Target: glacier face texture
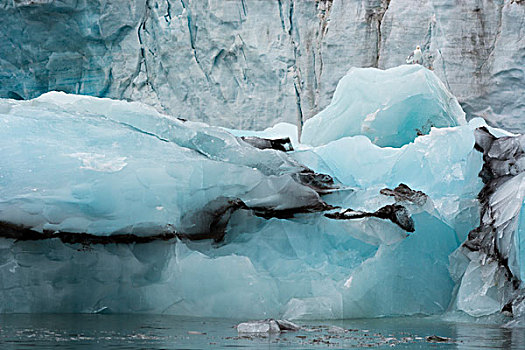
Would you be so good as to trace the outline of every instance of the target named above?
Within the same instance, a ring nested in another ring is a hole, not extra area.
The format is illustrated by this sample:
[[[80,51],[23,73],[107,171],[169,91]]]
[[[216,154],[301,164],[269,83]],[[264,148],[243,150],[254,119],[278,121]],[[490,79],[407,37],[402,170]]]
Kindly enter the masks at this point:
[[[426,66],[430,67],[462,104],[469,119],[477,116],[485,118],[490,124],[516,131],[523,131],[522,117],[525,107],[515,96],[525,93],[525,47],[524,30],[525,4],[521,1],[495,1],[459,2],[451,0],[277,0],[273,1],[163,0],[102,1],[98,0],[0,0],[0,19],[3,29],[0,34],[0,97],[31,99],[51,90],[145,102],[170,115],[241,129],[261,129],[282,121],[300,124],[319,112],[329,104],[338,82],[351,67],[371,67],[388,68],[398,66],[418,44],[422,46]]]
[[[510,185],[521,180],[522,138],[488,127],[481,118],[459,123],[455,100],[438,114],[453,124],[430,128],[428,134],[414,135],[397,147],[381,147],[364,135],[341,135],[314,147],[296,142],[294,125],[281,124],[261,132],[224,129],[165,115],[141,103],[51,92],[29,101],[0,99],[0,312],[126,312],[242,318],[330,319],[443,313],[454,309],[475,317],[511,311],[518,326],[523,307],[523,235],[520,197],[505,205]],[[420,90],[430,96],[418,102],[419,112],[432,111],[447,93],[444,89]],[[470,244],[487,222],[494,227],[487,231],[502,242],[494,251],[490,238],[476,250]],[[404,90],[384,96],[384,107],[398,94],[400,110],[410,110],[414,91]],[[404,126],[410,133],[417,129],[404,118],[390,118],[391,127],[381,133],[388,140]],[[426,74],[421,67],[402,67],[385,72],[398,77],[402,86],[415,80],[407,71]],[[487,201],[477,201],[490,179],[495,191]],[[371,94],[341,83],[342,95]],[[381,73],[363,68],[358,72],[371,81]],[[487,212],[501,219],[502,227],[485,218]],[[346,119],[346,114],[332,113],[331,119]],[[292,139],[266,140],[290,135]],[[368,107],[369,101],[363,100],[360,108]]]

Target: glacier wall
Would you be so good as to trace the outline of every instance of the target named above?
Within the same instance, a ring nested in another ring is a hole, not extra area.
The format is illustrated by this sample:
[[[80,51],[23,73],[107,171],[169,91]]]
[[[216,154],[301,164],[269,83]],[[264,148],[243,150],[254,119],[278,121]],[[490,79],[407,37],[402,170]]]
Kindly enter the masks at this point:
[[[525,38],[525,2],[516,0],[486,0],[470,1],[438,0],[230,0],[103,0],[0,0],[0,97],[29,99],[51,90],[144,102],[172,115],[229,127],[260,129],[282,121],[301,123],[317,113],[329,104],[337,83],[351,67],[371,67],[388,68],[400,65],[418,43],[422,46],[426,65],[432,68],[463,106],[469,119],[480,115],[491,124],[516,131],[523,131],[524,103],[515,97],[525,93]]]

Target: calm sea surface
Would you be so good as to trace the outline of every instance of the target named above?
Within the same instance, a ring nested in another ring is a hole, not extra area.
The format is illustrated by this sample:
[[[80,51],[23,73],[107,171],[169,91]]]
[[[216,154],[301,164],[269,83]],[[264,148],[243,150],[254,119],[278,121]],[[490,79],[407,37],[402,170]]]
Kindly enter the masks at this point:
[[[221,319],[185,318],[170,316],[140,315],[51,315],[0,315],[0,349],[107,349],[223,349],[227,348],[280,349],[312,349],[327,348],[334,349],[357,348],[446,349],[525,349],[525,329],[507,329],[495,326],[448,322],[425,318],[389,318],[389,319],[305,322],[297,323],[305,326],[305,330],[269,336],[239,335],[234,327],[240,321]],[[434,335],[441,337],[444,342],[435,342],[439,338],[426,338]]]

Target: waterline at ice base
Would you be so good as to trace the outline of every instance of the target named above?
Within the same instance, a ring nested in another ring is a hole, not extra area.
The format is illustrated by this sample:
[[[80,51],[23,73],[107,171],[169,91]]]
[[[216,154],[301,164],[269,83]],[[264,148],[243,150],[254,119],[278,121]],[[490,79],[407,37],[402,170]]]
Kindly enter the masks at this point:
[[[144,104],[53,92],[28,101],[0,99],[0,313],[143,313],[235,318],[330,319],[422,315],[442,315],[449,318],[481,319],[516,327],[525,326],[525,214],[522,209],[525,192],[525,138],[488,126],[482,119],[467,120],[457,101],[433,73],[417,64],[383,71],[371,68],[352,68],[340,82],[329,107],[305,122],[300,143],[295,126],[282,123],[264,131],[229,130],[162,114]]]

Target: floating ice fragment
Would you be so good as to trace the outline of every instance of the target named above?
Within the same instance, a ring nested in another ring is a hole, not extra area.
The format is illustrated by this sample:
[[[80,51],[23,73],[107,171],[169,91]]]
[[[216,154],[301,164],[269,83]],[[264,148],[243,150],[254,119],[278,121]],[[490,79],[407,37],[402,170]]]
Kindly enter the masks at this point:
[[[433,336],[428,336],[425,338],[427,342],[436,343],[449,343],[453,342],[453,339],[436,335],[431,335]]]
[[[300,329],[300,327],[291,322],[284,320],[265,319],[267,320],[254,321],[241,323],[237,325],[237,331],[240,333],[279,333],[283,331],[296,331]]]

